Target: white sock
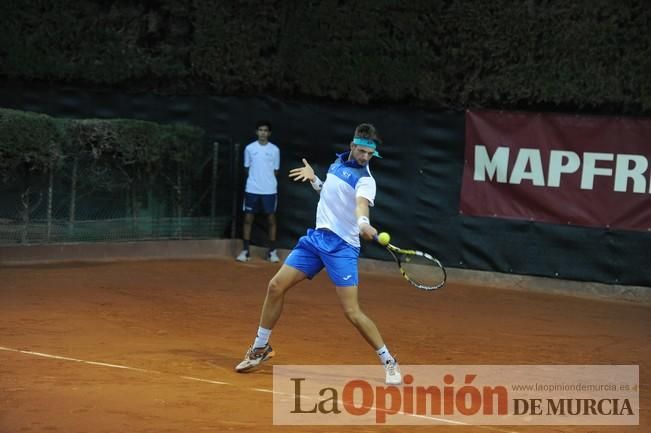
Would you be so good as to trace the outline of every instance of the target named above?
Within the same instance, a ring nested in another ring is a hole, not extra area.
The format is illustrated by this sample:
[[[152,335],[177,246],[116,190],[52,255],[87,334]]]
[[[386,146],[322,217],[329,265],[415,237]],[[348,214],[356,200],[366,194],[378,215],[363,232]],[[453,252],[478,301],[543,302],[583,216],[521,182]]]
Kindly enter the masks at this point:
[[[258,330],[253,346],[254,348],[258,348],[263,347],[268,343],[272,330],[261,327],[259,327]]]
[[[387,363],[388,362],[395,362],[395,360],[391,354],[386,346],[387,345],[385,345],[376,351],[383,365]]]

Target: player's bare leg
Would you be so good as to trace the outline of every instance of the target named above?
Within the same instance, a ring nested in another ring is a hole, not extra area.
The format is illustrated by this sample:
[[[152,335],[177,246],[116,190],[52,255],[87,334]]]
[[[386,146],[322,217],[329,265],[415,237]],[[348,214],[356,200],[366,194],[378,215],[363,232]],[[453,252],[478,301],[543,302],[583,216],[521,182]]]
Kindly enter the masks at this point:
[[[345,314],[347,318],[357,329],[369,344],[374,348],[385,368],[386,374],[385,383],[391,385],[398,385],[402,383],[402,376],[397,362],[389,352],[384,343],[379,331],[373,321],[367,316],[363,312],[359,306],[358,297],[358,286],[349,286],[347,287],[337,287],[336,290]]]
[[[238,364],[234,369],[238,372],[247,372],[252,370],[259,366],[262,362],[272,358],[275,354],[268,342],[269,335],[280,317],[283,308],[285,295],[288,290],[295,285],[307,277],[304,273],[290,266],[283,265],[273,278],[269,281],[266,297],[262,309],[258,334],[254,342],[248,350],[243,361]]]
[[[260,321],[260,326],[267,329],[273,329],[281,314],[284,303],[284,298],[287,291],[295,285],[307,277],[304,273],[288,265],[283,265],[269,282],[266,297],[262,309]]]
[[[347,287],[336,287],[336,291],[345,314],[346,318],[353,324],[368,343],[376,350],[385,345],[378,329],[374,323],[361,309],[358,302],[358,286],[349,286]]]

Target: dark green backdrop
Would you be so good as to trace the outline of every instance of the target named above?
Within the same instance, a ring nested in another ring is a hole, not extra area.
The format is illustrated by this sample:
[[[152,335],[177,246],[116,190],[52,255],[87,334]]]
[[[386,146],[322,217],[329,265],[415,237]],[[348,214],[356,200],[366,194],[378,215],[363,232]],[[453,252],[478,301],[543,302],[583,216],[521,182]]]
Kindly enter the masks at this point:
[[[287,97],[303,96],[359,103],[398,102],[433,109],[476,108],[480,107],[640,114],[651,112],[651,9],[648,0],[522,0],[410,0],[305,1],[301,0],[108,0],[3,0],[0,4],[0,77],[74,84],[143,92],[228,95],[271,94]]]

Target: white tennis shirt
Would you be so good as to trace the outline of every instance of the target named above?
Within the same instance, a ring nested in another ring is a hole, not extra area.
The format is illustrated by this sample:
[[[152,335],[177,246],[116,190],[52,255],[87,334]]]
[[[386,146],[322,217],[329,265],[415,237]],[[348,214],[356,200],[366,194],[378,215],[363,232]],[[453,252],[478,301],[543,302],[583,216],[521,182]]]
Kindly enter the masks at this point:
[[[327,228],[354,247],[360,247],[359,232],[356,214],[356,205],[357,197],[364,197],[369,201],[369,205],[373,207],[376,194],[376,183],[371,174],[368,164],[364,166],[360,165],[354,160],[348,161],[349,152],[337,155],[337,160],[331,164],[327,176],[320,193],[320,199],[317,207],[316,228]]]
[[[280,163],[280,153],[279,149],[275,144],[268,142],[262,146],[257,140],[245,146],[244,157],[244,166],[249,170],[245,188],[245,192],[257,194],[277,194],[277,180],[274,171],[279,169]]]

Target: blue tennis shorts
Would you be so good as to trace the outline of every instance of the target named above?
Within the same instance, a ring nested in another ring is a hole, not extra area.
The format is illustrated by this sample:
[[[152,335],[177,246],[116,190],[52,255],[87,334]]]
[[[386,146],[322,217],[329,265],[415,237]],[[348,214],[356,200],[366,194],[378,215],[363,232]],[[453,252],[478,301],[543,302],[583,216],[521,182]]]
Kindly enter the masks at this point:
[[[245,213],[258,214],[258,213],[273,214],[276,212],[277,204],[277,194],[258,194],[245,192],[245,195],[243,209]]]
[[[304,272],[310,280],[325,267],[332,282],[339,287],[358,286],[358,261],[360,249],[349,244],[331,231],[322,229],[309,229],[306,235],[301,237],[298,242],[285,261],[285,264]]]

